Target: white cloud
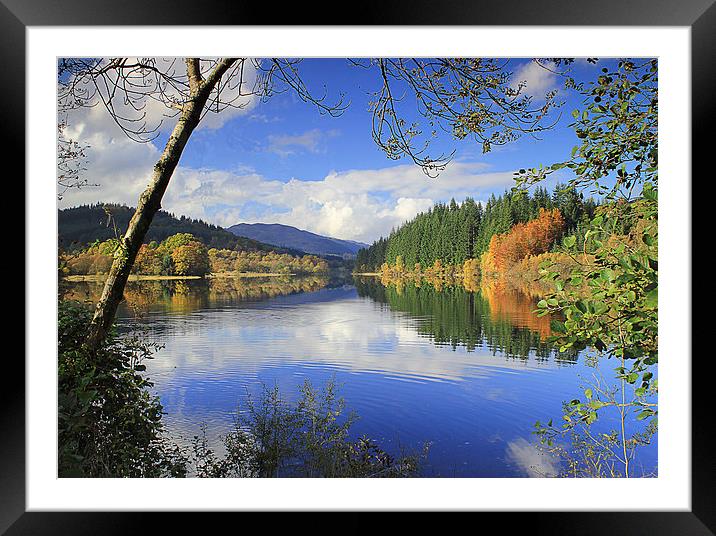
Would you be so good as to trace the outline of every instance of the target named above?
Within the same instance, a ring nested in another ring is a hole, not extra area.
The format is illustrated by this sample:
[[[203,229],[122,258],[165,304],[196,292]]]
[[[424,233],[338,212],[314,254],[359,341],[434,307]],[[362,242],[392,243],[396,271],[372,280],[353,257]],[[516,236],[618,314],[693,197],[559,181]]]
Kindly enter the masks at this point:
[[[556,477],[559,473],[559,461],[544,452],[540,451],[535,444],[529,442],[522,438],[520,438],[508,443],[506,450],[506,458],[511,462],[515,464],[528,476],[533,478],[546,477]]]
[[[235,310],[227,312],[227,319],[234,315],[241,321],[227,321],[223,328],[222,341],[214,340],[214,348],[220,348],[221,342],[230,344],[231,350],[212,352],[206,348],[206,340],[194,330],[178,329],[177,336],[160,341],[167,344],[151,365],[153,374],[160,373],[176,380],[188,370],[186,366],[197,362],[214,376],[240,370],[243,375],[257,372],[277,358],[284,364],[293,362],[369,374],[377,373],[395,380],[428,382],[480,380],[475,386],[475,396],[479,399],[490,386],[495,375],[527,370],[542,366],[532,361],[528,362],[505,359],[484,348],[469,352],[462,346],[448,353],[418,333],[410,318],[405,317],[396,321],[395,312],[379,307],[372,301],[331,298],[326,301],[293,307],[288,304],[282,310],[284,322],[278,323],[263,312]],[[517,441],[517,453],[526,453],[519,458],[529,467],[533,466],[532,453]],[[269,330],[273,341],[290,341],[291,352],[286,352],[284,345],[266,345],[265,337],[259,335]],[[170,315],[158,320],[170,331],[181,320]],[[162,355],[170,355],[173,359],[162,359]],[[342,293],[339,289],[324,291]]]
[[[545,93],[556,88],[556,75],[543,67],[534,61],[530,61],[519,66],[515,71],[512,77],[513,83],[513,87],[517,88],[518,84],[522,82],[526,84],[521,93],[534,96],[536,98],[543,97]]]
[[[512,172],[485,173],[481,164],[454,162],[437,178],[426,177],[417,166],[404,165],[380,169],[333,172],[321,180],[305,181],[294,178],[288,181],[273,180],[254,173],[236,173],[224,170],[177,168],[163,200],[163,208],[172,212],[206,220],[226,227],[241,222],[283,223],[328,236],[370,242],[440,201],[461,200],[468,196],[483,200],[487,191],[512,184]],[[98,162],[92,162],[102,170],[101,187],[69,192],[62,202],[62,206],[101,201],[133,205],[146,184],[156,156],[144,146],[132,147],[123,143],[122,155],[133,154],[133,164],[130,169],[114,168],[104,162],[105,156],[114,163],[115,158],[102,151]]]
[[[281,121],[280,117],[272,116],[268,116],[264,114],[260,113],[254,113],[248,116],[249,120],[257,122],[266,124],[273,123]]]
[[[304,151],[316,154],[325,151],[324,144],[326,139],[337,135],[338,131],[332,130],[325,132],[318,129],[313,129],[298,135],[270,135],[268,138],[268,144],[267,151],[274,153],[282,157],[293,155],[300,151]]]
[[[395,208],[395,215],[404,220],[408,220],[417,214],[417,213],[427,211],[434,203],[432,199],[428,198],[408,198],[402,197],[397,200],[397,204]]]
[[[428,178],[416,165],[408,164],[376,169],[333,171],[320,180],[300,180],[296,178],[268,178],[237,164],[234,171],[204,168],[198,169],[181,166],[177,168],[162,202],[162,208],[173,213],[198,218],[223,226],[244,222],[282,223],[321,234],[340,238],[371,242],[439,201],[461,200],[468,195],[482,201],[490,191],[512,185],[512,172],[491,173],[484,164],[454,161],[438,178]],[[161,150],[151,143],[137,143],[128,138],[101,105],[74,111],[70,118],[67,136],[90,145],[86,179],[101,186],[66,192],[59,206],[64,207],[87,203],[104,202],[123,203],[134,207],[147,183]],[[270,141],[277,150],[322,152],[326,137],[338,135],[337,131],[310,130],[298,135],[274,136]],[[162,112],[163,105],[150,105],[154,117]],[[231,117],[230,110],[219,114],[207,115],[204,121],[215,116]],[[220,124],[208,123],[211,129]]]

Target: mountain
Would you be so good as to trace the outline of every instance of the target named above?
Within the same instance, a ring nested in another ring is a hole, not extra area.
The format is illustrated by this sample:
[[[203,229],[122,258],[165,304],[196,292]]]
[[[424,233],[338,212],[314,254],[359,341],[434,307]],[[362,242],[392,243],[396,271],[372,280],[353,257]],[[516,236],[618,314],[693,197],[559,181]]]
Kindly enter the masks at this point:
[[[103,241],[124,233],[135,208],[113,204],[104,204],[102,205],[86,205],[58,210],[58,237],[60,249],[71,250],[81,248],[97,240]],[[159,242],[176,233],[190,233],[210,248],[242,250],[274,251],[301,255],[302,253],[293,249],[276,247],[248,238],[240,237],[218,226],[183,216],[178,217],[161,210],[156,213],[145,238],[145,242],[155,241]],[[107,212],[111,213],[111,219]]]
[[[339,239],[323,236],[287,225],[258,223],[252,224],[241,223],[232,226],[227,229],[235,235],[282,247],[288,247],[298,249],[305,252],[320,255],[333,255],[352,258],[359,250],[369,246],[359,242]]]

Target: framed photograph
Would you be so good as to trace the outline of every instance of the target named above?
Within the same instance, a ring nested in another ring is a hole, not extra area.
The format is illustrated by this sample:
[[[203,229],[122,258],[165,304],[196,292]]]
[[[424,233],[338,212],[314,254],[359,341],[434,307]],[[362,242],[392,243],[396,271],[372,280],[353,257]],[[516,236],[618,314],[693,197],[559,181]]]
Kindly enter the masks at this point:
[[[393,2],[374,12],[357,6],[348,26],[333,20],[317,26],[311,15],[293,7],[277,15],[262,6],[168,3],[2,2],[2,61],[11,75],[2,86],[12,154],[25,154],[26,248],[26,367],[4,392],[0,529],[8,534],[109,533],[166,525],[168,516],[143,516],[138,512],[373,511],[506,513],[524,529],[544,533],[714,534],[714,473],[706,439],[708,376],[692,358],[691,297],[691,175],[705,169],[709,151],[691,151],[692,140],[710,140],[716,12],[711,0],[606,2],[468,3]]]

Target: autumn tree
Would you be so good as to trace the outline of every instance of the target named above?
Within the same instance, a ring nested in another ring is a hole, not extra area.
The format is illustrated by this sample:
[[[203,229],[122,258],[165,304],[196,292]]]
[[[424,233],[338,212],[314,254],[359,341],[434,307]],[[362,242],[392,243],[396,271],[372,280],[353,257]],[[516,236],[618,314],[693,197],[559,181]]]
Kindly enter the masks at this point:
[[[174,249],[171,254],[176,275],[197,275],[202,276],[206,274],[210,271],[209,259],[206,247],[198,241],[190,241]]]
[[[162,265],[161,255],[156,248],[148,244],[142,244],[139,250],[132,269],[132,273],[138,274],[157,275],[161,273]]]
[[[515,225],[508,233],[493,235],[488,250],[484,256],[484,267],[492,271],[501,272],[520,260],[532,255],[536,255],[547,252],[564,231],[565,224],[559,209],[546,210],[540,209],[539,217],[528,222]]]
[[[179,247],[193,242],[197,242],[197,239],[190,233],[176,233],[176,234],[169,236],[158,245],[157,250],[161,253],[166,253],[170,254]]]

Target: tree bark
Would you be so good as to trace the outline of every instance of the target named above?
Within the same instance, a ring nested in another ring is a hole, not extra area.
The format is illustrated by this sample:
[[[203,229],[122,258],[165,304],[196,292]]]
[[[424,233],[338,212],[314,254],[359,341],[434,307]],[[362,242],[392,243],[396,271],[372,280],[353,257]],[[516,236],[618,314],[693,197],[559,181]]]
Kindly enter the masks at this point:
[[[97,349],[106,337],[112,325],[135,259],[155,214],[161,207],[161,201],[190,135],[199,123],[204,107],[213,88],[236,60],[235,58],[225,59],[218,63],[205,80],[201,78],[198,59],[190,58],[186,61],[189,78],[191,98],[184,104],[178,121],[171,134],[160,158],[154,167],[150,182],[140,197],[135,211],[117,250],[109,274],[89,328],[85,346],[91,350]]]

